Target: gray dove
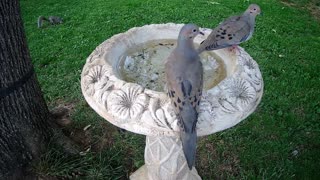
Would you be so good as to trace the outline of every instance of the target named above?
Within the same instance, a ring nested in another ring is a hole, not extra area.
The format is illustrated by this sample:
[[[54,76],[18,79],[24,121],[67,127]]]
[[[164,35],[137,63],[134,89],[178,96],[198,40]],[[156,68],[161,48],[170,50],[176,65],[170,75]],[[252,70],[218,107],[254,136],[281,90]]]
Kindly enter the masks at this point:
[[[180,130],[180,136],[182,143],[184,155],[185,155],[189,169],[191,170],[195,160],[197,137],[196,127],[198,116],[198,108],[202,92],[203,82],[203,68],[198,54],[194,47],[193,40],[199,33],[203,35],[199,30],[198,26],[191,24],[186,24],[181,29],[178,37],[177,46],[168,57],[165,63],[165,72],[168,90],[168,94],[174,107],[174,109],[178,119]]]
[[[260,7],[255,4],[251,4],[248,8],[242,15],[238,16],[234,16],[229,18],[220,24],[209,34],[208,38],[201,43],[198,49],[199,54],[200,53],[206,50],[206,51],[215,50],[232,46],[235,47],[239,44],[250,39],[254,31],[255,21],[256,16],[261,13]]]

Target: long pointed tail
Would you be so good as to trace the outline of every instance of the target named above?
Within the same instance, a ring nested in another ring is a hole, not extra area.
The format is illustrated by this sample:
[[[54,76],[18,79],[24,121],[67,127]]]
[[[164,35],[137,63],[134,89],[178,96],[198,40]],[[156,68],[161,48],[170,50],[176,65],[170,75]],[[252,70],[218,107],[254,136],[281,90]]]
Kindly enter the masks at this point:
[[[196,149],[197,137],[195,130],[193,133],[188,133],[181,131],[180,134],[181,139],[183,148],[183,151],[186,158],[189,169],[191,170],[193,165],[194,165],[196,153]]]
[[[190,103],[191,102],[186,102],[183,108],[180,112],[180,123],[182,123],[182,128],[180,131],[180,136],[182,143],[183,151],[186,158],[189,169],[191,170],[193,165],[194,165],[196,153],[196,147],[197,139],[196,126],[198,115],[197,111],[196,110]]]

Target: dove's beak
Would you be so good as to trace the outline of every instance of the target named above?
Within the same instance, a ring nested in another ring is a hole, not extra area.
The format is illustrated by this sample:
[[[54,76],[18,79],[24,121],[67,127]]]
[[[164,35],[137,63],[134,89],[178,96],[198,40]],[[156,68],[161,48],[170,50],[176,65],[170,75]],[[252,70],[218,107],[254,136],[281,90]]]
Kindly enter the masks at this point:
[[[200,31],[199,30],[199,34],[204,35],[204,33]]]

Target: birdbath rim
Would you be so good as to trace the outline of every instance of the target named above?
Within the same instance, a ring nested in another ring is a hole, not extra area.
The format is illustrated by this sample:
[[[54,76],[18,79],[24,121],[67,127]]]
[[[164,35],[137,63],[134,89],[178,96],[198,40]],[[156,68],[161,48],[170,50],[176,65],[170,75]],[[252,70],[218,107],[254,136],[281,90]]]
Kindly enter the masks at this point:
[[[138,84],[127,82],[119,78],[118,68],[119,62],[126,50],[138,44],[142,44],[151,40],[166,39],[177,39],[179,31],[184,24],[166,23],[168,24],[154,24],[131,28],[127,32],[118,34],[113,36],[98,46],[96,48],[87,59],[82,71],[81,78],[81,86],[82,92],[88,104],[101,116],[113,124],[119,127],[135,133],[151,136],[177,136],[179,131],[178,123],[169,98],[164,92],[160,92],[145,88]],[[239,51],[235,53],[223,48],[213,52],[222,59],[226,67],[227,77],[214,87],[203,91],[202,99],[200,103],[197,131],[198,136],[208,135],[231,127],[237,124],[247,117],[254,111],[261,100],[263,92],[263,80],[258,65],[252,58],[243,48],[239,47]],[[210,34],[211,30],[206,28],[199,28],[206,35],[195,38],[195,44],[199,44]]]

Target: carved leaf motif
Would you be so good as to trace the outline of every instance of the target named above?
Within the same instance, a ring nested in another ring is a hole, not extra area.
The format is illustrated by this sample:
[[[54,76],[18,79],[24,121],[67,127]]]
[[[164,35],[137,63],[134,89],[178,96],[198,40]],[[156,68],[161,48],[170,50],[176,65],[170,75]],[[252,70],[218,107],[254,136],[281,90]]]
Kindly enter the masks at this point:
[[[197,124],[197,128],[198,130],[201,129],[208,128],[208,127],[213,125],[217,118],[217,111],[220,105],[217,103],[218,96],[214,96],[209,93],[208,93],[205,91],[203,91],[202,96],[200,103],[199,110],[199,115]]]
[[[257,92],[260,92],[262,88],[263,85],[262,78],[258,65],[248,54],[244,53],[242,53],[246,55],[243,55],[239,56],[239,64],[242,65],[238,68],[242,69],[238,72],[237,76],[245,79],[251,83],[251,84]]]
[[[199,111],[200,113],[207,112],[212,116],[211,118],[215,117],[216,115],[215,108],[216,110],[219,106],[217,102],[218,97],[216,97],[206,92],[203,92],[203,93],[200,103]]]
[[[257,63],[254,61],[253,61],[252,57],[250,57],[247,53],[246,56],[239,56],[239,63],[240,63],[245,67],[250,70],[257,69],[258,67]]]
[[[237,78],[234,78],[227,80],[224,86],[223,90],[225,93],[226,101],[232,105],[232,104],[236,106],[236,107],[240,107],[240,108],[247,105],[253,101],[254,101],[256,96],[256,92],[254,88],[252,87],[250,83],[243,79]]]
[[[87,59],[88,64],[89,63],[93,63],[94,61],[98,61],[102,58],[101,57],[104,53],[105,52],[107,43],[105,42],[104,42],[97,47],[96,48],[90,55]]]
[[[248,81],[249,79],[249,81],[257,92],[260,92],[262,90],[263,84],[262,77],[260,71],[256,70],[254,71],[247,72],[247,74],[246,74],[248,78],[246,78]]]
[[[150,114],[154,122],[152,124],[157,127],[168,128],[173,129],[171,125],[172,123],[172,119],[170,115],[166,114],[165,115],[165,111],[162,107],[164,106],[164,102],[166,102],[166,101],[160,98],[158,98],[152,97],[154,98],[150,98],[149,104],[149,108]]]
[[[114,82],[111,80],[102,79],[99,83],[97,83],[95,87],[96,91],[95,96],[94,94],[94,98],[98,100],[99,103],[104,103],[105,107],[107,104],[107,97],[110,93],[111,91],[114,87]]]
[[[227,100],[229,99],[223,98],[219,98],[219,100],[218,101],[221,106],[222,111],[229,114],[232,114],[238,111],[239,111],[238,107],[235,106],[235,104],[229,101]]]
[[[93,96],[97,89],[100,89],[103,84],[106,84],[109,79],[108,76],[109,72],[110,72],[106,66],[105,66],[98,65],[91,68],[90,69],[88,73],[84,78],[85,78],[85,82],[84,83],[86,87],[85,89],[87,94],[91,96]],[[102,81],[102,82],[99,81],[103,80]]]
[[[110,93],[107,99],[108,103],[109,104],[108,109],[112,114],[113,115],[122,119],[130,119],[135,118],[142,114],[146,107],[148,102],[148,96],[145,94],[141,92],[143,92],[143,88],[137,84],[127,83],[119,90],[115,90]]]

